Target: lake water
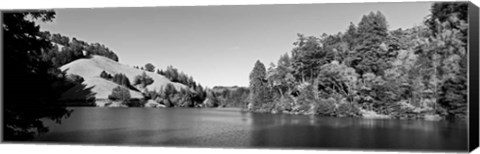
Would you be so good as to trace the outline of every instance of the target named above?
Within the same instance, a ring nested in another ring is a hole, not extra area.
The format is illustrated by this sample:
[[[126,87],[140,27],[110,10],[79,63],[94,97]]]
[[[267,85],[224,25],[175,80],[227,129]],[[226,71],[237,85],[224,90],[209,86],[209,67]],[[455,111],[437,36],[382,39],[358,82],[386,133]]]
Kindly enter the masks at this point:
[[[56,124],[50,121],[45,121],[51,131],[36,138],[36,142],[80,144],[169,146],[212,147],[270,148],[342,149],[379,149],[384,150],[393,149],[397,150],[460,151],[467,149],[467,126],[465,122],[452,122],[442,121],[438,122],[415,120],[377,120],[346,118],[330,118],[300,115],[268,114],[243,112],[233,109],[191,109],[179,108],[161,109],[139,108],[104,108],[78,107],[73,109],[72,115],[60,124]]]

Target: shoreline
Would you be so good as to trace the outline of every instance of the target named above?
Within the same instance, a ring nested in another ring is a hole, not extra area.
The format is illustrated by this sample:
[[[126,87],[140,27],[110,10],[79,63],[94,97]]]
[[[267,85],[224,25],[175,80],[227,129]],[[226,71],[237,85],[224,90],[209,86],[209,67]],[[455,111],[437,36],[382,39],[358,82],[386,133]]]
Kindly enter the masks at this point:
[[[317,115],[313,113],[309,112],[305,112],[281,111],[268,111],[250,110],[246,108],[240,107],[214,107],[210,108],[206,107],[144,107],[138,107],[116,106],[97,106],[95,102],[91,102],[73,101],[74,103],[67,101],[65,101],[70,103],[67,103],[63,102],[59,107],[64,107],[68,108],[73,107],[80,107],[109,108],[153,108],[151,109],[158,108],[163,108],[167,109],[171,108],[194,109],[211,109],[221,111],[247,112],[255,113],[276,114],[298,115],[311,116],[326,117],[343,118],[347,117],[363,119],[384,119],[413,120],[436,121],[447,121],[449,120],[436,114],[417,114],[413,116],[415,118],[411,118],[407,115],[406,118],[398,118],[391,115],[378,114],[376,112],[363,109],[360,109],[360,116],[347,116],[337,115],[327,116]],[[96,100],[99,101],[106,101],[104,100]],[[455,119],[458,120],[465,120],[463,119]]]

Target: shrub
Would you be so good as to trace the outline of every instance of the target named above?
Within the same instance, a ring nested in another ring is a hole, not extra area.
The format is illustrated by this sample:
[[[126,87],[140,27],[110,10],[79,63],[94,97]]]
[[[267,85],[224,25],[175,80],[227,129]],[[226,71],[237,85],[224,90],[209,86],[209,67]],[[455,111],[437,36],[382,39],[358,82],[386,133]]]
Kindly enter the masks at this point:
[[[309,84],[306,84],[302,86],[304,87],[300,87],[300,94],[297,99],[295,106],[293,108],[294,111],[299,112],[305,112],[312,111],[313,107],[314,108],[312,103],[314,103],[318,100],[315,99],[315,95],[313,86]]]
[[[155,81],[149,76],[145,74],[147,73],[143,72],[141,75],[137,75],[134,80],[133,85],[139,85],[140,83],[141,87],[145,87],[153,83]]]
[[[288,95],[284,96],[279,99],[279,105],[278,105],[280,110],[289,111],[291,111],[293,107],[294,101],[292,97]]]
[[[155,70],[155,66],[153,64],[149,63],[148,62],[145,66],[145,70],[150,72],[154,72]]]
[[[179,105],[177,106],[184,107],[193,107],[194,105],[193,101],[192,100],[192,92],[191,94],[190,90],[186,89],[181,89],[179,93],[178,93],[180,98],[177,103]]]
[[[112,81],[120,85],[122,85],[126,87],[130,87],[131,86],[128,77],[126,77],[126,75],[119,73],[121,74],[115,74],[112,79]]]
[[[108,80],[112,79],[112,76],[106,72],[104,71],[102,71],[100,75],[100,77]]]
[[[66,76],[67,81],[77,84],[81,84],[84,80],[84,78],[78,75],[72,74]]]
[[[335,115],[335,100],[332,98],[328,98],[330,99],[321,99],[317,101],[315,101],[315,104],[313,106],[314,113],[317,115],[326,116],[331,116]]]
[[[129,89],[126,88],[122,86],[117,86],[117,87],[113,89],[111,94],[108,97],[109,99],[117,101],[121,101],[124,104],[128,104],[129,101],[131,97],[129,90]]]
[[[206,107],[218,107],[219,105],[218,99],[217,101],[215,98],[206,98],[204,102],[202,103],[205,104]]]
[[[336,109],[336,112],[337,116],[344,117],[356,117],[360,115],[360,111],[358,106],[356,104],[348,102],[342,102],[344,103],[340,103]]]

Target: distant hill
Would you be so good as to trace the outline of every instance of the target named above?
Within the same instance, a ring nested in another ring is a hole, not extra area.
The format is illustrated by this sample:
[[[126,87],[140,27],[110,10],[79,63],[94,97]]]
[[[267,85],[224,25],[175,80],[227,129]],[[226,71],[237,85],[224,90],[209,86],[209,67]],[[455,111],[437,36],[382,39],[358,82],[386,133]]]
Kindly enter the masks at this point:
[[[228,90],[232,91],[240,89],[248,89],[248,87],[232,86],[215,86],[211,89],[215,92],[219,92],[223,91]]]
[[[230,86],[232,87],[222,86],[216,86],[212,88],[212,90],[215,95],[220,102],[220,105],[226,107],[241,107],[245,108],[248,103],[249,90],[248,87]]]
[[[178,91],[189,87],[179,83],[172,82],[167,78],[159,74],[151,72],[140,70],[124,64],[119,63],[109,58],[104,57],[102,56],[94,55],[89,58],[81,58],[64,65],[60,67],[60,70],[65,71],[67,75],[71,74],[80,76],[84,78],[82,85],[78,85],[66,91],[62,96],[61,100],[78,100],[83,98],[81,97],[95,97],[95,99],[108,99],[108,95],[110,95],[113,89],[119,85],[115,83],[100,77],[101,72],[104,71],[112,75],[121,73],[126,75],[126,76],[130,81],[134,81],[135,76],[140,75],[144,72],[154,80],[152,84],[143,89],[137,87],[140,91],[130,90],[131,98],[143,98],[141,91],[145,90],[152,91],[158,91],[163,89],[169,83],[173,85]]]

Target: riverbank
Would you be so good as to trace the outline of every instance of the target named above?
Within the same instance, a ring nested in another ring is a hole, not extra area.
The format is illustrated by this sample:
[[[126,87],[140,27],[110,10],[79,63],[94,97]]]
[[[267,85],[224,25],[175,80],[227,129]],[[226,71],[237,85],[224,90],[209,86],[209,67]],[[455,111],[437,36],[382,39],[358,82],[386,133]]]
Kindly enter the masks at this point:
[[[360,108],[359,111],[360,114],[357,116],[350,116],[350,117],[366,119],[390,119],[411,120],[416,120],[435,121],[439,121],[444,120],[446,119],[436,114],[429,114],[423,113],[419,114],[416,116],[408,116],[402,117],[383,114],[378,113],[374,111]],[[239,111],[246,112],[254,112],[258,113],[275,114],[282,114],[299,115],[320,116],[322,115],[318,115],[311,111],[306,112],[292,111],[281,111],[281,112],[274,110],[275,111],[257,110],[251,110],[244,108],[243,108]],[[346,117],[348,117],[344,115],[333,115],[329,116],[322,116],[325,117],[340,117],[338,118]]]
[[[446,119],[436,114],[432,114],[424,110],[416,109],[412,109],[407,112],[402,111],[402,113],[396,112],[396,115],[382,114],[374,111],[361,108],[355,108],[354,112],[357,114],[345,114],[346,111],[339,111],[336,109],[329,115],[320,115],[311,109],[305,110],[293,110],[289,111],[283,110],[270,110],[260,109],[254,110],[246,108],[240,107],[216,107],[208,108],[220,111],[248,112],[264,113],[271,114],[279,114],[302,115],[326,117],[352,117],[366,119],[406,119],[404,120],[412,119],[432,121],[438,121]],[[96,107],[119,108],[117,107],[126,108],[130,107],[123,105],[119,102],[104,99],[100,99],[93,102],[84,102],[80,101],[64,102],[69,107]],[[170,108],[161,104],[151,101],[144,101],[144,106],[135,106],[135,108]],[[206,108],[204,107],[193,107],[196,108]],[[183,107],[173,107],[176,108],[185,108]],[[139,100],[136,101],[141,104]]]

